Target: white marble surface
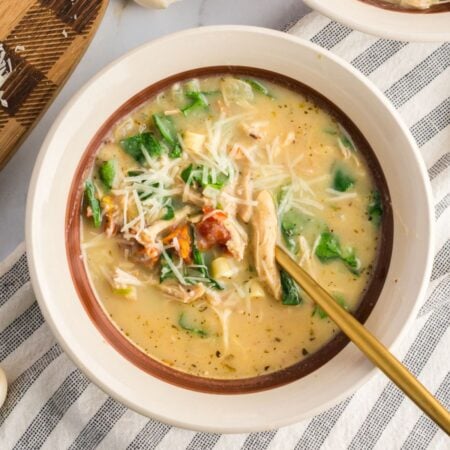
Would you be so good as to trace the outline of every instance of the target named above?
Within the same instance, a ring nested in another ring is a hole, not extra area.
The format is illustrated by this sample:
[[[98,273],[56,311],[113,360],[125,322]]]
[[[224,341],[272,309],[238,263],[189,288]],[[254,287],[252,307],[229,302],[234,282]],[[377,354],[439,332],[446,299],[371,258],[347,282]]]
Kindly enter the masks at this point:
[[[91,45],[69,80],[53,104],[21,147],[0,174],[0,262],[24,239],[24,225],[26,198],[29,181],[37,154],[49,128],[61,109],[77,90],[104,66],[134,47],[166,34],[183,29],[204,25],[221,24],[243,24],[267,27],[277,29],[284,29],[290,22],[303,16],[308,10],[301,0],[186,0],[172,5],[166,10],[147,10],[127,0],[110,0],[110,4],[103,21]]]

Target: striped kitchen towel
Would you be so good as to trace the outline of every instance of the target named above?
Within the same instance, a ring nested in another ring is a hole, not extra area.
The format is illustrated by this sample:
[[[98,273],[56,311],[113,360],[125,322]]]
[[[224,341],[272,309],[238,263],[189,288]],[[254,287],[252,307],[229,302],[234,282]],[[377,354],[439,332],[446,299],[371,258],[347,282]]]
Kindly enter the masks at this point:
[[[119,449],[279,449],[402,449],[449,448],[449,439],[382,375],[378,374],[352,396],[316,417],[282,429],[258,433],[225,435],[192,432],[175,428],[137,414],[110,398],[94,385],[74,366],[55,341],[43,319],[30,286],[23,245],[0,268],[0,360],[10,382],[8,398],[0,411],[0,449],[7,449]],[[435,198],[436,232],[436,255],[427,298],[415,322],[397,352],[407,366],[446,406],[450,406],[450,95],[450,43],[415,44],[390,41],[364,35],[312,12],[291,29],[292,33],[304,37],[349,61],[380,88],[400,112],[417,142],[428,168]]]

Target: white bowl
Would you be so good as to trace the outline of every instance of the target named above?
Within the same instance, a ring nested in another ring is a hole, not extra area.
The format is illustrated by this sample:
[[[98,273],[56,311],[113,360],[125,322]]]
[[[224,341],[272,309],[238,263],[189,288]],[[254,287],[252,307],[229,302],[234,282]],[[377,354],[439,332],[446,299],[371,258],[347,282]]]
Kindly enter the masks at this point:
[[[326,96],[347,114],[367,138],[384,170],[395,210],[393,252],[388,277],[378,302],[367,322],[368,327],[390,349],[399,340],[416,314],[430,274],[432,257],[431,232],[432,225],[431,192],[425,168],[411,135],[392,106],[374,86],[348,64],[313,44],[280,32],[257,28],[236,26],[221,26],[187,30],[149,43],[129,53],[110,65],[90,81],[66,106],[51,129],[42,147],[33,174],[28,197],[26,228],[28,257],[32,281],[42,312],[62,347],[89,378],[112,396],[138,412],[174,425],[192,429],[220,432],[246,432],[279,427],[315,415],[349,395],[376,371],[354,345],[349,345],[334,358],[315,372],[288,385],[257,393],[241,395],[223,395],[200,393],[174,386],[149,375],[133,365],[108,344],[86,314],[71,281],[65,247],[65,216],[67,199],[77,164],[93,136],[113,111],[142,89],[171,75],[198,67],[222,65],[242,65],[271,70],[299,80]]]
[[[450,11],[444,12],[428,13],[419,11],[415,12],[404,12],[386,9],[356,0],[303,0],[307,5],[334,20],[355,29],[384,38],[405,41],[431,42],[450,41]]]

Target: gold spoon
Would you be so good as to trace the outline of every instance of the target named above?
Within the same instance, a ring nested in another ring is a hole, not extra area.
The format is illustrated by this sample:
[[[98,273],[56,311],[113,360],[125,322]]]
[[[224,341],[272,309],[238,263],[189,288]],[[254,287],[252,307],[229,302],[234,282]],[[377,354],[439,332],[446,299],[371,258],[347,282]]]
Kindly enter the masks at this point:
[[[399,360],[395,358],[383,344],[379,341],[358,321],[335,301],[331,295],[324,289],[285,252],[281,247],[277,246],[275,254],[277,262],[294,279],[307,295],[319,305],[356,346],[367,356],[370,361],[380,369],[422,410],[448,434],[450,434],[450,414],[432,395],[406,368]]]

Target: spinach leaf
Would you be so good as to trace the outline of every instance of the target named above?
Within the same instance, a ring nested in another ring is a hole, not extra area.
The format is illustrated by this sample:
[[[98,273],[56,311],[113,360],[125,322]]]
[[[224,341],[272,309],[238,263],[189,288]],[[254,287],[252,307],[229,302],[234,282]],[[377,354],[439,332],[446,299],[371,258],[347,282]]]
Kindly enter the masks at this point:
[[[318,315],[321,319],[324,319],[328,317],[328,314],[317,304],[316,304],[313,311],[312,316]],[[334,294],[333,296],[338,304],[344,309],[348,311],[348,307],[344,298],[341,294]]]
[[[130,170],[127,172],[127,176],[129,177],[133,177],[141,175],[145,172],[141,170]]]
[[[110,190],[113,186],[117,173],[117,160],[108,160],[101,165],[99,169],[99,175],[101,180],[107,189]]]
[[[283,239],[288,250],[294,253],[298,252],[297,251],[297,243],[295,239],[296,236],[297,238],[297,233],[296,231],[295,224],[282,220],[281,225],[281,231]]]
[[[185,330],[193,333],[196,334],[201,337],[205,337],[209,335],[208,334],[205,330],[198,328],[196,328],[187,323],[184,313],[181,313],[178,320],[178,324],[181,328]]]
[[[313,311],[312,316],[314,316],[318,315],[320,319],[324,319],[328,317],[328,315],[320,306],[316,304],[314,307]]]
[[[188,97],[191,101],[188,105],[181,109],[181,110],[185,116],[186,116],[195,109],[200,108],[207,108],[209,105],[209,103],[205,93],[197,91],[192,91],[190,92],[186,92],[186,97]]]
[[[84,190],[87,201],[91,209],[93,222],[95,228],[99,228],[101,226],[102,218],[101,208],[100,203],[95,194],[95,187],[92,181],[89,180],[85,182],[85,188]]]
[[[302,213],[295,209],[291,209],[282,215],[281,222],[281,233],[286,246],[291,252],[296,253],[298,252],[298,243],[296,238],[301,234],[307,224],[308,220]]]
[[[282,186],[278,192],[276,198],[277,206],[280,207],[287,194],[289,189],[289,185],[284,185],[286,186]]]
[[[354,186],[355,180],[347,171],[342,168],[337,168],[334,173],[333,186],[335,190],[340,192],[344,192]]]
[[[338,133],[334,128],[326,127],[328,128],[324,128],[323,131],[327,134],[334,136],[338,134]]]
[[[165,257],[161,256],[160,259],[160,277],[159,279],[160,283],[161,283],[167,279],[174,278],[174,275],[172,270],[166,260]],[[170,255],[167,252],[167,257],[172,259]]]
[[[207,168],[201,165],[196,165],[190,164],[181,172],[181,176],[182,180],[186,183],[192,184],[194,183],[203,188],[208,186],[212,187],[216,189],[220,189],[228,182],[229,176],[221,172],[217,174],[215,182],[213,182],[211,171]],[[207,172],[206,183],[204,182],[203,173],[205,169]]]
[[[175,214],[174,209],[171,203],[172,202],[167,202],[165,206],[165,213],[162,217],[163,220],[170,220],[174,218]]]
[[[342,252],[341,256],[341,260],[346,264],[348,269],[353,273],[356,275],[360,275],[360,262],[358,258],[356,257],[354,249],[350,249]]]
[[[243,80],[250,85],[255,92],[260,93],[268,97],[274,98],[273,97],[266,86],[257,80],[255,79],[248,78],[248,79]]]
[[[155,194],[152,192],[147,193],[149,192],[140,191],[142,192],[138,192],[138,196],[141,201],[143,201],[153,196]],[[149,187],[155,187],[153,188],[162,187],[161,183],[159,182],[154,182],[156,183],[151,183]]]
[[[331,260],[340,258],[342,253],[339,241],[337,237],[333,233],[326,231],[321,234],[320,240],[316,248],[316,255],[321,262],[327,262]]]
[[[208,279],[211,287],[218,290],[224,290],[223,286],[216,280],[210,276],[209,271],[206,265],[203,254],[199,250],[194,241],[192,251],[194,264],[203,267],[197,267],[196,269],[203,277]]]
[[[153,120],[155,125],[159,131],[164,140],[169,146],[169,157],[173,159],[180,157],[182,152],[181,148],[175,128],[172,121],[167,117],[163,115],[157,114],[153,114]]]
[[[342,133],[340,137],[338,138],[342,145],[350,150],[354,151],[356,150],[352,142],[348,136],[346,134]]]
[[[282,303],[285,305],[299,305],[302,301],[298,287],[294,281],[288,273],[282,269],[280,269],[280,276],[282,292]]]
[[[148,155],[153,158],[160,156],[162,152],[161,146],[152,133],[148,132],[144,132],[121,140],[120,144],[124,151],[131,156],[138,162],[142,165],[146,162],[146,159],[143,152],[147,152]]]
[[[356,257],[354,249],[350,249],[342,250],[339,240],[336,235],[328,231],[321,233],[320,239],[315,252],[316,255],[322,263],[325,263],[339,258],[347,267],[350,271],[356,275],[360,275],[360,260]]]
[[[383,213],[383,208],[381,196],[379,191],[372,191],[371,198],[367,210],[367,212],[369,219],[375,226],[379,226],[381,222]]]

